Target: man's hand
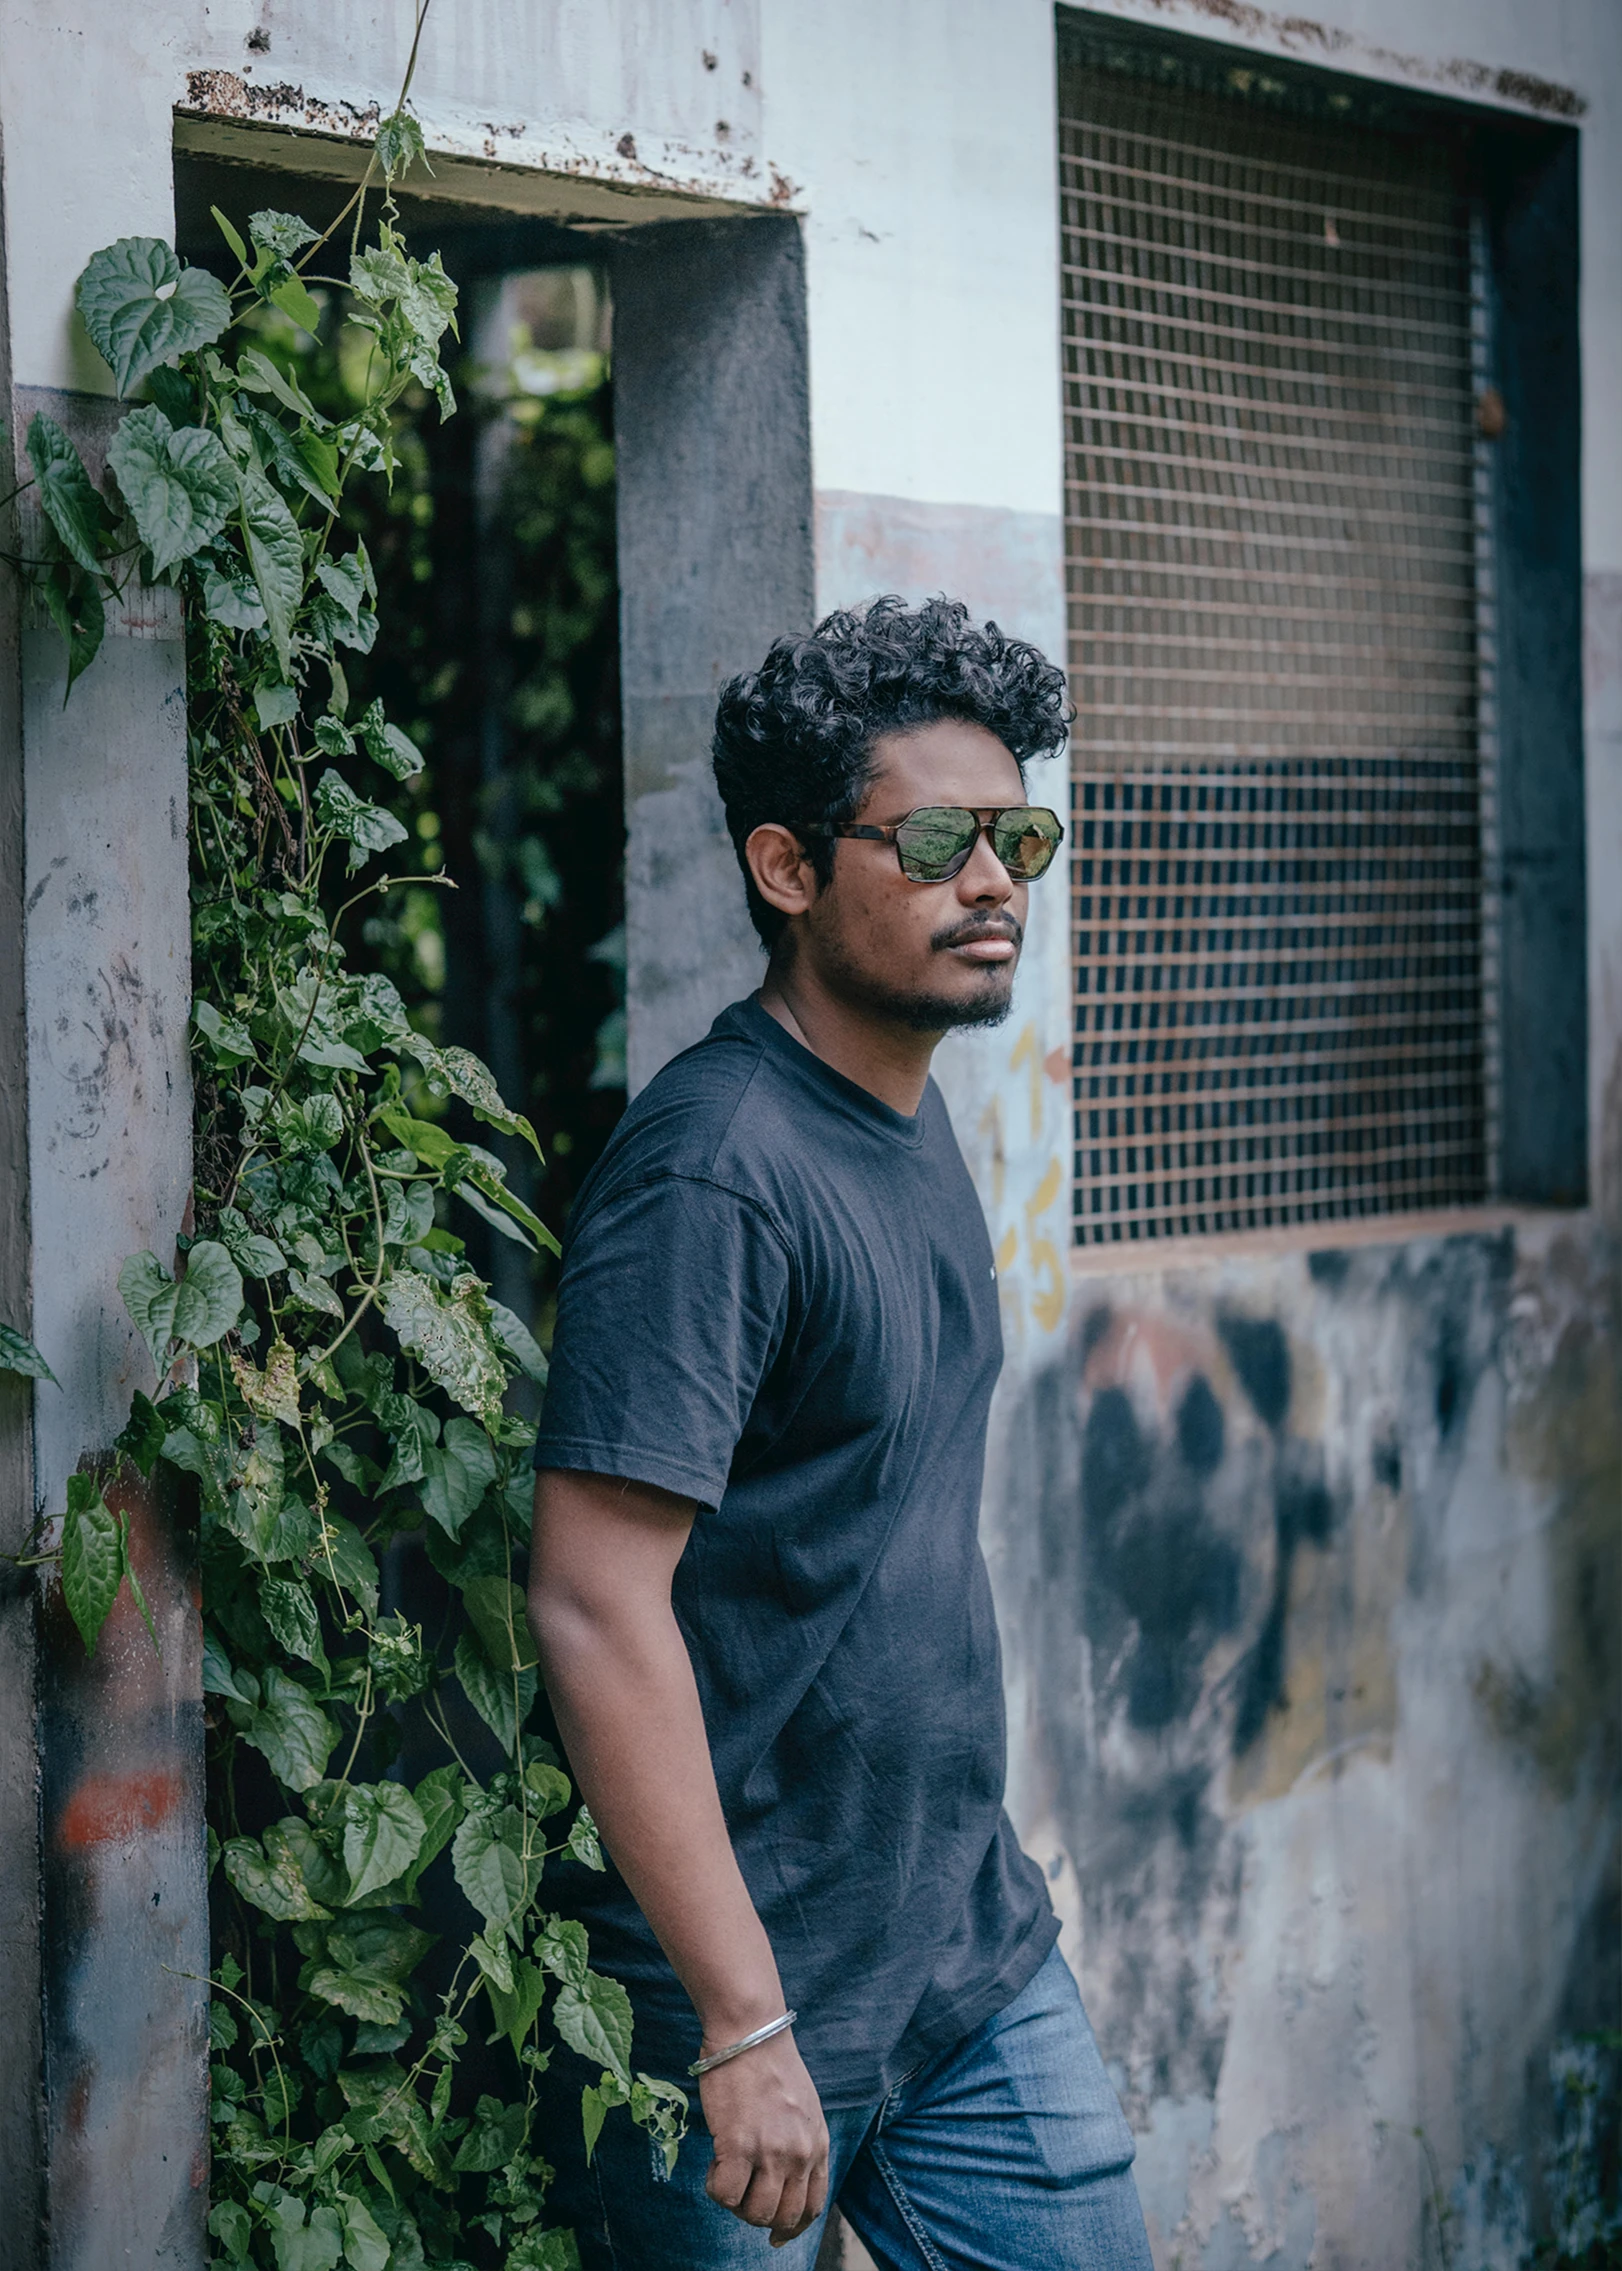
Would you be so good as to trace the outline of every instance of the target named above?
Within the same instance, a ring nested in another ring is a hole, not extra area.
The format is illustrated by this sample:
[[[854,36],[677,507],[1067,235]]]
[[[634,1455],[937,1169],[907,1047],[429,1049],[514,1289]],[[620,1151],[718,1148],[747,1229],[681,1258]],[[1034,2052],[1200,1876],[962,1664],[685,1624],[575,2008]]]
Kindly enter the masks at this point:
[[[787,2031],[703,2076],[700,2085],[701,2105],[713,2141],[713,2158],[706,2187],[710,2197],[751,2225],[770,2229],[772,2246],[782,2246],[796,2238],[820,2217],[827,2198],[829,2139],[818,2096],[791,2035]],[[705,2051],[724,2046],[705,2041]]]

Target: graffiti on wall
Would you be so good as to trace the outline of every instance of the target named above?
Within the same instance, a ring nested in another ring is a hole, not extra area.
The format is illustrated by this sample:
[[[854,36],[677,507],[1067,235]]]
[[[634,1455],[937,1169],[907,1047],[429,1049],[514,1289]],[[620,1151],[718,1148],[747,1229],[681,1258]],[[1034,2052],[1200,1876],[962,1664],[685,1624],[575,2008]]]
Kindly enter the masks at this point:
[[[986,1210],[998,1276],[1005,1344],[1016,1360],[1057,1337],[1067,1312],[1067,1285],[1064,1252],[1069,1230],[1064,1207],[1069,1191],[1062,1158],[1069,1083],[1069,1054],[1061,1048],[1043,1053],[1036,1021],[1027,1019],[988,1067],[990,1092],[972,1119],[972,1140],[964,1146]]]
[[[1581,2163],[1588,2185],[1617,2126],[1577,2151],[1572,2077],[1620,2008],[1617,1823],[1622,1777],[1613,1626],[1593,1606],[1617,1594],[1622,1450],[1614,1276],[1552,1233],[1541,1249],[1509,1231],[1078,1277],[1061,1362],[1029,1376],[1005,1436],[1012,1456],[993,1559],[1012,1675],[1017,1826],[1045,1867],[1101,2043],[1140,2141],[1138,2170],[1159,2263],[1304,2271],[1324,2230],[1366,2234],[1358,2264],[1442,2261],[1438,2231],[1483,2269],[1518,2265]]]

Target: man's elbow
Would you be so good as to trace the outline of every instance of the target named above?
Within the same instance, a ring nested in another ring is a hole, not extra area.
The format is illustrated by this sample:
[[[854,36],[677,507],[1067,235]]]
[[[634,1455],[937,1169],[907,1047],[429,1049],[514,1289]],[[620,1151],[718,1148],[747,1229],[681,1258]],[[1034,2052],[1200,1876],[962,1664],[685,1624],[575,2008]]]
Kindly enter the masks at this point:
[[[541,1659],[542,1671],[549,1679],[573,1662],[601,1647],[607,1637],[605,1607],[558,1572],[547,1567],[541,1556],[533,1556],[527,1596],[528,1622]]]

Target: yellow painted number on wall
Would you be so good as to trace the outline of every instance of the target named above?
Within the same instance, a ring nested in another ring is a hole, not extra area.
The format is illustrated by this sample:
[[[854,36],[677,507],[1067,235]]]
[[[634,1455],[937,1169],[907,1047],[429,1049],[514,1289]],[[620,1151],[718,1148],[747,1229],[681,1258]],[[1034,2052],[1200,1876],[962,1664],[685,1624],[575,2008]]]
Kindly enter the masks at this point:
[[[1034,1319],[1045,1332],[1055,1330],[1063,1317],[1065,1294],[1063,1267],[1058,1249],[1051,1237],[1037,1234],[1036,1221],[1058,1199],[1062,1180],[1060,1164],[1056,1157],[1050,1161],[1038,1188],[1024,1208],[1028,1256],[1035,1283],[1031,1303]]]

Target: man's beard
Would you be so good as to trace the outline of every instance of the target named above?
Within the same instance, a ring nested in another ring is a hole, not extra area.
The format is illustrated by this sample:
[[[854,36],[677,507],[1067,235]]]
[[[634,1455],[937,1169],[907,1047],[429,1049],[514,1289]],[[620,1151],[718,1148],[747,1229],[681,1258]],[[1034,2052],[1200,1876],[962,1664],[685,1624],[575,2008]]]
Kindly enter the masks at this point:
[[[1014,972],[1024,929],[1011,917],[990,921],[970,917],[947,926],[932,937],[931,949],[942,952],[975,939],[994,937],[1011,939],[1017,952],[1012,962],[987,967],[982,983],[962,996],[938,995],[923,989],[909,992],[886,984],[882,976],[855,968],[841,956],[826,965],[827,973],[847,999],[915,1032],[943,1034],[952,1030],[990,1028],[1002,1024],[1010,1014]]]

